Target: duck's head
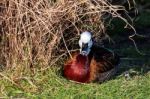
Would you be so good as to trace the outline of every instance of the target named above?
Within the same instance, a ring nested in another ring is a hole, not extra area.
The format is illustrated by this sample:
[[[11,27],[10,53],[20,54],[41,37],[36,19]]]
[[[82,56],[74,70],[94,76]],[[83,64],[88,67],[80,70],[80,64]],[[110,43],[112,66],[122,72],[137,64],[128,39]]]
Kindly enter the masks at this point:
[[[92,45],[93,45],[92,36],[90,32],[86,31],[82,33],[81,33],[79,42],[80,50],[80,54],[82,54],[82,55],[86,56],[90,53]]]

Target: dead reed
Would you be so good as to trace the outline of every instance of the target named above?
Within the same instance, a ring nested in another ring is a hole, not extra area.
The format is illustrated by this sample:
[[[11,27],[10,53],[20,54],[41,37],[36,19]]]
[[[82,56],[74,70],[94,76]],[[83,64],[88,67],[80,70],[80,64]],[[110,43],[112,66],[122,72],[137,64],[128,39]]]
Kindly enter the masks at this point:
[[[16,68],[23,68],[23,70],[28,69],[38,68],[42,69],[48,66],[53,64],[61,57],[67,53],[71,50],[74,49],[72,45],[80,33],[81,32],[86,30],[90,31],[97,37],[105,34],[105,26],[104,21],[110,17],[118,17],[122,19],[127,23],[127,20],[121,16],[118,12],[119,10],[125,11],[124,7],[120,5],[112,5],[110,0],[105,0],[1,0],[0,3],[0,61],[0,65],[5,67]]]

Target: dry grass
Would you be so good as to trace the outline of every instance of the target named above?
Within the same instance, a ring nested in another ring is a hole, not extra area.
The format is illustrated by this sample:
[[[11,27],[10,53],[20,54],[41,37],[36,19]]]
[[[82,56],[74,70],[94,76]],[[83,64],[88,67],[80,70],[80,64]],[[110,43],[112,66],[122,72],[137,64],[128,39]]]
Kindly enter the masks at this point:
[[[18,72],[22,73],[22,71],[31,71],[29,70],[35,71],[35,68],[42,69],[47,68],[46,66],[54,64],[60,57],[62,57],[71,50],[75,48],[72,46],[77,39],[80,32],[87,30],[92,32],[96,37],[100,37],[103,35],[107,35],[105,32],[105,25],[104,23],[106,19],[110,19],[114,17],[118,17],[124,20],[127,24],[127,25],[131,26],[126,19],[122,17],[118,12],[120,10],[125,11],[124,7],[120,5],[113,5],[107,0],[49,0],[0,0],[0,33],[1,31],[0,38],[0,65],[13,69]]]

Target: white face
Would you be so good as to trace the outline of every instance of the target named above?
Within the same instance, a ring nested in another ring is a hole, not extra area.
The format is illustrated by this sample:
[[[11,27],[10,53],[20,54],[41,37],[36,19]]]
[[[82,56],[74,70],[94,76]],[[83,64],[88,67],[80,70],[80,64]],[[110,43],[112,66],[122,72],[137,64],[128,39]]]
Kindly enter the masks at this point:
[[[86,32],[81,33],[79,42],[80,50],[80,54],[85,55],[87,56],[90,52],[91,48],[93,44],[92,40],[92,36],[91,33],[86,31]]]

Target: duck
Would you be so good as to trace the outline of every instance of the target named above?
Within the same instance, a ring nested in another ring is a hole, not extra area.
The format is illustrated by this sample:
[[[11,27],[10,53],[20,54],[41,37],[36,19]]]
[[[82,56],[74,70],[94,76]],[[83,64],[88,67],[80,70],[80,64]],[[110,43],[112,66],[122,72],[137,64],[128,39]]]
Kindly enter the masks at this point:
[[[101,83],[107,80],[108,80],[115,75],[116,72],[119,64],[120,62],[120,58],[118,54],[113,51],[106,48],[95,43],[92,37],[92,33],[87,31],[81,33],[79,41],[79,47],[80,47],[79,51],[77,51],[73,53],[71,53],[72,57],[73,58],[68,59],[64,64],[64,68],[63,73],[65,77],[69,80],[75,81],[80,83],[84,83],[97,82]]]

